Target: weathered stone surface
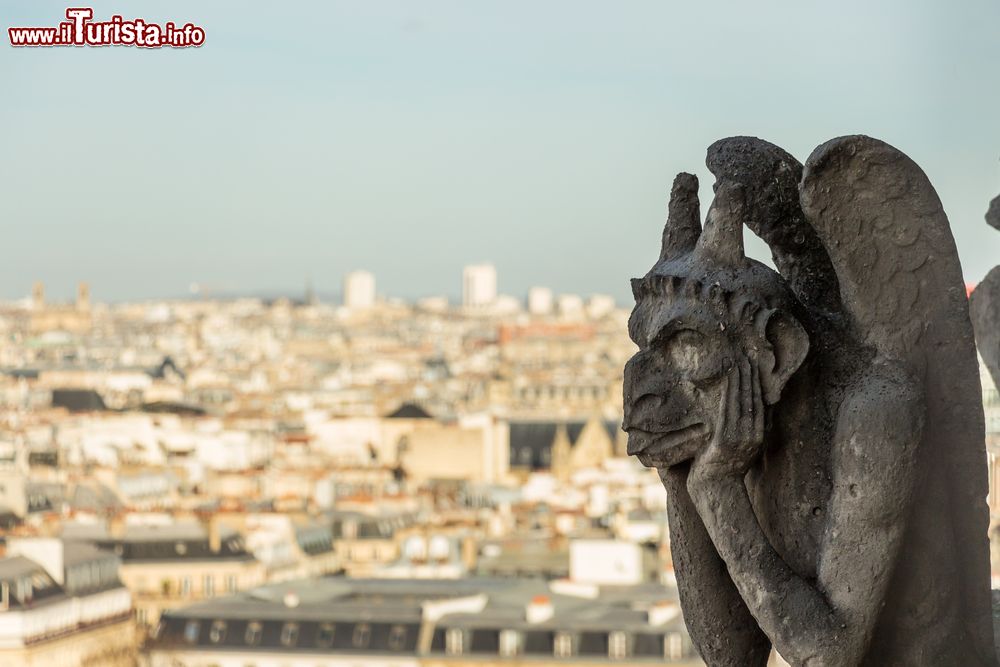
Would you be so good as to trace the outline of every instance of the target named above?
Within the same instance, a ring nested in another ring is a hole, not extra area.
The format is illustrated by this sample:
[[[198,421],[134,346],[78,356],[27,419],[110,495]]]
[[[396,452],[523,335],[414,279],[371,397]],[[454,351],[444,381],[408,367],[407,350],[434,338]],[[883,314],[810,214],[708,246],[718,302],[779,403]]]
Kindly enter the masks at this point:
[[[709,665],[764,665],[772,644],[793,665],[995,665],[988,555],[984,427],[973,337],[955,245],[937,195],[919,167],[893,147],[865,136],[837,138],[817,148],[804,167],[781,149],[755,138],[737,137],[713,144],[706,162],[717,179],[715,197],[699,233],[697,182],[685,173],[676,180],[659,260],[643,278],[632,281],[636,304],[629,323],[629,333],[640,349],[625,367],[625,421],[630,453],[659,471],[667,492],[672,552],[686,621],[696,646]],[[747,225],[770,244],[780,274],[743,255],[742,226]]]
[[[997,229],[1000,230],[1000,195],[991,201],[988,211],[986,215],[986,220],[988,224]]]
[[[992,269],[976,288],[970,298],[970,307],[979,351],[996,386],[1000,388],[1000,265]]]
[[[993,613],[994,633],[994,642],[1000,651],[1000,590],[992,590]]]

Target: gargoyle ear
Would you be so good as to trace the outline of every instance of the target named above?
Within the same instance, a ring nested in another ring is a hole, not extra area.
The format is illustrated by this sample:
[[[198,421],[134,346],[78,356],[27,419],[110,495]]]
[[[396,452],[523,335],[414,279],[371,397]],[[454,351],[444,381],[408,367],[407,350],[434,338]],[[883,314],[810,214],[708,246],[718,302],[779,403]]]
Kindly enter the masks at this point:
[[[796,319],[781,311],[765,309],[759,312],[756,318],[756,328],[764,343],[758,357],[758,364],[764,402],[769,405],[777,403],[785,385],[802,364],[809,350],[809,339],[804,329]]]

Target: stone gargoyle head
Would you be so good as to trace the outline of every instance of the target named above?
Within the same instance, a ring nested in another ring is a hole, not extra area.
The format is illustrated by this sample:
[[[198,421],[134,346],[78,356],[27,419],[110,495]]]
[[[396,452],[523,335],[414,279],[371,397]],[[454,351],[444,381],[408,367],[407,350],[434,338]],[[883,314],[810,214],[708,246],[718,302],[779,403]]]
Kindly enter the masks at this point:
[[[745,256],[743,244],[744,196],[740,186],[724,182],[718,189],[701,232],[697,201],[697,178],[690,174],[680,174],[672,185],[670,213],[659,260],[645,277],[631,281],[636,304],[629,321],[629,335],[639,349],[626,365],[624,373],[624,429],[628,434],[628,452],[649,467],[665,468],[691,459],[713,436],[726,389],[724,379],[740,364],[748,361],[759,373],[759,385],[765,407],[778,403],[783,387],[804,361],[809,349],[809,337],[796,316],[799,307],[780,274]]]

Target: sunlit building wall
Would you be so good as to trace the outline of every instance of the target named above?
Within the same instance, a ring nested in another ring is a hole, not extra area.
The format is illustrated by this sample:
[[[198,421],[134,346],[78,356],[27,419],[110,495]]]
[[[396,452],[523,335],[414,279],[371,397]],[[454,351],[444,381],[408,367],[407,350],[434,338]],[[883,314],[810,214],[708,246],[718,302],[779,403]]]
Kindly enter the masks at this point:
[[[463,271],[463,305],[467,307],[479,307],[491,305],[497,298],[497,273],[495,268],[492,264],[467,265]]]
[[[375,276],[367,271],[351,271],[344,277],[343,297],[345,306],[352,309],[367,309],[375,305],[376,293]]]

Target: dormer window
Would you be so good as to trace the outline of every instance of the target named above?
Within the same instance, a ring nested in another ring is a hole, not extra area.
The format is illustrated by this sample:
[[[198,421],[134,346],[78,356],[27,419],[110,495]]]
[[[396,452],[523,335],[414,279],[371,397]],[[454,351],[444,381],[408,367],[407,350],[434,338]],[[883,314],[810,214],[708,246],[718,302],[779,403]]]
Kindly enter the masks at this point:
[[[610,659],[623,659],[629,657],[629,637],[626,632],[618,631],[609,633],[608,648],[608,654]]]
[[[27,578],[18,580],[17,585],[17,597],[25,604],[31,603],[33,596],[33,588],[31,580]]]
[[[227,631],[227,625],[225,621],[217,620],[213,622],[210,630],[209,637],[210,641],[215,644],[222,643],[225,639]]]
[[[283,645],[287,647],[292,647],[296,645],[299,634],[299,626],[295,623],[285,623],[281,632],[280,640]]]
[[[464,644],[465,634],[463,630],[459,628],[449,628],[446,632],[446,653],[449,655],[461,655],[464,651]]]
[[[671,633],[665,637],[665,658],[674,660],[679,659],[683,656],[683,636],[679,633]]]
[[[366,623],[356,625],[352,638],[352,643],[354,648],[362,649],[368,647],[371,637],[371,626]]]
[[[396,651],[404,650],[407,636],[407,628],[402,625],[395,625],[391,627],[388,639],[388,644],[390,649]]]
[[[524,635],[520,631],[512,630],[502,630],[499,636],[499,648],[501,657],[515,657],[523,654]]]
[[[247,645],[254,646],[258,645],[260,643],[262,635],[262,625],[258,622],[250,622],[247,627],[244,638]]]
[[[187,643],[192,644],[196,643],[198,639],[200,630],[200,622],[192,620],[187,622],[184,629],[184,638]]]
[[[573,635],[565,632],[560,632],[555,634],[553,648],[555,657],[560,658],[572,657],[575,653],[575,644]]]
[[[316,641],[317,646],[321,648],[328,648],[332,645],[335,635],[335,627],[333,624],[325,623],[320,625],[317,632]]]

